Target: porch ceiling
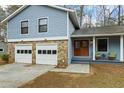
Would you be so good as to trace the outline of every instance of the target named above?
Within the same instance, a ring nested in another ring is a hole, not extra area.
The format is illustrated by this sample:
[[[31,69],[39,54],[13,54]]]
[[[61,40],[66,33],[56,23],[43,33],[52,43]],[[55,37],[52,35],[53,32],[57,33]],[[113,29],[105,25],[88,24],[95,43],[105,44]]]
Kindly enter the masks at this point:
[[[124,26],[108,26],[106,27],[101,27],[87,28],[82,28],[73,32],[71,36],[72,37],[86,37],[99,36],[109,36],[116,35],[114,36],[119,35],[124,35]]]

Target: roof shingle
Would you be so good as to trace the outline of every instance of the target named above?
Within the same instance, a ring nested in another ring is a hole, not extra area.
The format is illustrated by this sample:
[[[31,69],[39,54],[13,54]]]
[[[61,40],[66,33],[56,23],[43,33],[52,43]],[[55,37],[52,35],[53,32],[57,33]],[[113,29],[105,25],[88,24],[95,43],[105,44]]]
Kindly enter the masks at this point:
[[[124,26],[108,26],[106,27],[101,27],[87,28],[82,28],[73,32],[72,35],[72,37],[80,36],[84,37],[82,36],[99,36],[110,35],[114,34],[114,35],[118,34],[116,35],[123,34],[124,34]]]

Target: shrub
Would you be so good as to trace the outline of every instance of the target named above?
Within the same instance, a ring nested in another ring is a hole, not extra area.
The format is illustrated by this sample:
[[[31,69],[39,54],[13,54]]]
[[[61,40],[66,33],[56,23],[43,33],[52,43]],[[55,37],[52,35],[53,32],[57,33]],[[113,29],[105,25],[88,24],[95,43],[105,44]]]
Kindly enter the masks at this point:
[[[2,60],[8,62],[9,57],[8,54],[3,54],[2,56]]]

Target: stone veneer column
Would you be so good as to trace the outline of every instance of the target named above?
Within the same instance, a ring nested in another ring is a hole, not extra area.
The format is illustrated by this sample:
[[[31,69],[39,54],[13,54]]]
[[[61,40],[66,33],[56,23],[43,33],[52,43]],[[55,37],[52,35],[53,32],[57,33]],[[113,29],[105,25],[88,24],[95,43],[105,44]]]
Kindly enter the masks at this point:
[[[67,67],[68,63],[68,41],[59,41],[58,44],[58,58],[57,56],[58,62],[57,67],[59,68],[63,68]]]
[[[12,43],[8,43],[8,49],[9,59],[8,63],[14,63],[15,61],[15,45]]]
[[[36,43],[34,41],[32,44],[32,64],[36,64]]]

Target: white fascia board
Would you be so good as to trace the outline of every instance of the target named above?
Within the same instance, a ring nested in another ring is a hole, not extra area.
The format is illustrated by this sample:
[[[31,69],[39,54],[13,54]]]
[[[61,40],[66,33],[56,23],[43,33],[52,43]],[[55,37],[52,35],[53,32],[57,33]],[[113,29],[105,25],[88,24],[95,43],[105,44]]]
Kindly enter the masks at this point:
[[[70,37],[87,37],[100,36],[113,36],[124,35],[124,33],[116,33],[112,34],[95,34],[91,35],[93,34],[89,35],[73,35]]]
[[[16,39],[8,39],[8,42],[15,42],[28,41],[38,41],[51,40],[68,40],[68,37],[64,36],[59,36],[61,37],[52,37],[40,38],[28,38]]]
[[[74,10],[66,8],[53,5],[47,5],[47,6],[61,10],[67,11],[70,12],[74,12]]]

